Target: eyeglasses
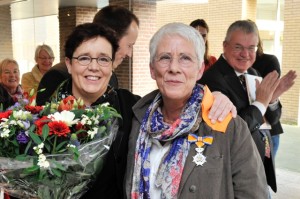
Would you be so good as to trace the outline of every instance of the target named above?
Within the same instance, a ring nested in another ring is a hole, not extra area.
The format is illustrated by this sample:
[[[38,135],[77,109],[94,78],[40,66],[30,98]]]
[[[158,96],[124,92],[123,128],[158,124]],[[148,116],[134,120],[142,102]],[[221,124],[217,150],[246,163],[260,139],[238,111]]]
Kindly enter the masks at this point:
[[[162,67],[166,67],[170,66],[170,65],[173,60],[175,58],[168,54],[163,54],[157,57],[156,56],[156,61],[160,64],[158,65]],[[186,67],[190,66],[195,62],[193,57],[185,54],[181,54],[178,58],[177,56],[177,60],[181,67]]]
[[[247,50],[249,54],[250,53],[255,53],[257,50],[257,46],[244,47],[244,46],[237,44],[233,46],[232,47],[234,52],[239,53],[244,52],[242,51]]]
[[[38,58],[44,61],[49,60],[53,61],[54,59],[54,57],[40,57]]]
[[[83,55],[82,56],[74,57],[71,58],[73,59],[77,59],[79,63],[80,64],[85,66],[89,65],[92,61],[94,59],[96,60],[99,65],[105,67],[110,66],[108,65],[112,62],[112,58],[111,58],[107,56],[101,56],[97,58],[93,58],[89,56]]]

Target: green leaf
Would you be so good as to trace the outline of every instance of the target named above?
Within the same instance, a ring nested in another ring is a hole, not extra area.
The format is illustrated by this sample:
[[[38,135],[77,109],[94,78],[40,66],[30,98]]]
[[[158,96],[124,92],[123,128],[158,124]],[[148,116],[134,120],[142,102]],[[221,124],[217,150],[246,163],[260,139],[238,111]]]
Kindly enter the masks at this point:
[[[56,161],[52,161],[54,165],[55,164],[57,168],[58,169],[62,171],[66,171],[66,168],[61,165],[63,164],[61,164]]]
[[[25,149],[24,154],[28,154],[29,149],[32,147],[32,140],[30,140],[27,145]]]
[[[16,158],[15,159],[20,161],[24,161],[27,160],[27,156],[24,154],[16,156]]]
[[[58,151],[68,143],[68,141],[64,141],[62,142],[56,146],[56,151]]]
[[[46,124],[45,124],[42,129],[42,136],[44,141],[45,141],[49,134],[49,126]]]
[[[62,172],[60,170],[53,168],[51,170],[55,176],[61,177],[62,176]]]
[[[42,143],[42,142],[39,136],[36,134],[32,132],[29,132],[30,137],[31,137],[34,142],[34,143],[38,145]]]
[[[26,174],[30,174],[34,172],[36,172],[41,168],[39,166],[35,165],[31,167],[25,169],[24,172]]]

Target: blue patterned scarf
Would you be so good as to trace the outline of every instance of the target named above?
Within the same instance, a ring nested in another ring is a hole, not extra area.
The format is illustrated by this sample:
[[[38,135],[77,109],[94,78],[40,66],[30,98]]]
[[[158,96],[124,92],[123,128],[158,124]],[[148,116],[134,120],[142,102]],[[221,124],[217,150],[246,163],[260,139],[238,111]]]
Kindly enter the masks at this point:
[[[161,161],[157,176],[155,180],[155,185],[161,189],[166,199],[172,199],[177,198],[177,195],[186,158],[188,154],[190,146],[189,142],[187,140],[187,134],[196,131],[199,127],[201,119],[201,103],[204,93],[203,86],[196,84],[191,95],[182,111],[180,117],[171,125],[166,124],[163,120],[163,116],[159,110],[158,112],[158,108],[162,103],[162,97],[159,92],[146,112],[141,125],[135,153],[135,161],[133,177],[133,182],[131,194],[131,198],[136,199],[150,199],[149,188],[150,190],[150,154],[152,143],[151,139],[155,139],[162,142],[171,141],[171,145],[168,151]]]

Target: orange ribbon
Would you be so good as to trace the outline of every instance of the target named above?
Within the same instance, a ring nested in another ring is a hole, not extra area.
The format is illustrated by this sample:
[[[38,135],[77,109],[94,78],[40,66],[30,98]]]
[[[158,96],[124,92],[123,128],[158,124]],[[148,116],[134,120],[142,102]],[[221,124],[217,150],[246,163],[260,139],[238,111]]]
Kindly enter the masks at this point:
[[[199,147],[201,147],[205,145],[211,145],[213,141],[213,137],[211,136],[198,136],[194,134],[189,134],[188,137],[188,141],[192,143],[194,143]]]

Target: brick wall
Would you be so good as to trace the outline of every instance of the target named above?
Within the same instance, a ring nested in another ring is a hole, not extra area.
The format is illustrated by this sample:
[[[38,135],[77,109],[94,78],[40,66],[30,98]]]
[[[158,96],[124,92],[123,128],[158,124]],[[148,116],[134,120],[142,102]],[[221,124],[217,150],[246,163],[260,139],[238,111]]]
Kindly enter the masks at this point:
[[[0,6],[0,47],[1,51],[0,56],[0,61],[5,58],[13,58],[12,39],[11,21],[10,6]]]
[[[283,113],[281,119],[282,123],[295,124],[299,124],[299,90],[300,84],[299,86],[300,63],[300,35],[299,31],[300,27],[299,20],[300,22],[300,0],[285,0],[284,19],[283,47],[282,64],[282,74],[286,73],[290,70],[296,70],[298,75],[297,81],[293,87],[286,93],[281,97],[281,101],[283,106]]]
[[[63,61],[64,59],[64,45],[66,40],[68,36],[73,30],[77,25],[88,22],[92,22],[93,18],[97,11],[97,8],[83,7],[67,7],[63,8],[59,8],[59,19],[60,43],[60,60]]]

